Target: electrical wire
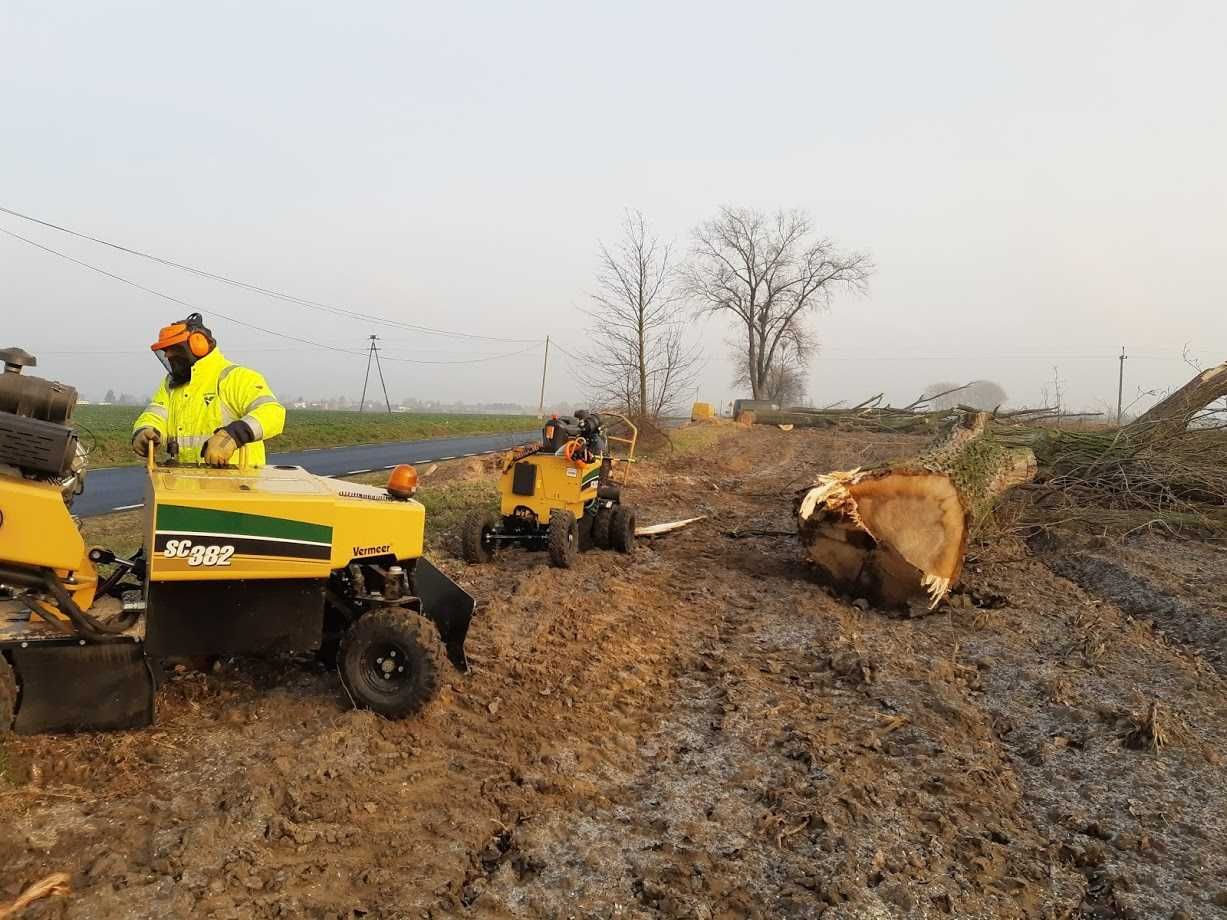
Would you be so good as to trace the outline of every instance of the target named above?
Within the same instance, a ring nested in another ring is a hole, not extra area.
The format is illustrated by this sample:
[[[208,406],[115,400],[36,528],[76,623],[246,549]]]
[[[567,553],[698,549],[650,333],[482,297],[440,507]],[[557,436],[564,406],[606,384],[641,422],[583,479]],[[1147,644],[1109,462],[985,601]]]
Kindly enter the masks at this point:
[[[584,359],[576,355],[551,337],[550,345],[556,347],[564,354],[576,361],[583,363]]]
[[[903,361],[930,360],[968,360],[968,354],[933,354],[915,353],[892,355],[836,355],[819,353],[815,360],[819,363],[826,361]],[[1046,355],[976,353],[974,357],[978,359],[1005,360],[1025,360],[1062,361],[1093,360],[1114,361],[1119,360],[1119,354]],[[1181,361],[1180,355],[1139,355],[1129,354],[1128,359]]]
[[[473,364],[513,357],[544,347],[542,341],[538,341],[519,350],[498,355],[469,359],[450,361],[422,360],[390,356],[381,349],[377,349],[378,354],[382,360],[392,361],[416,364],[441,365]]]
[[[535,340],[500,337],[441,329],[361,312],[348,308],[311,300],[191,266],[62,226],[0,205],[0,212],[24,220],[169,267],[311,309],[365,322],[405,329],[419,333],[507,343],[527,343]]]
[[[0,227],[0,233],[28,244],[36,248],[160,298],[182,306],[193,312],[205,312],[201,308],[185,300],[149,287],[86,262]],[[277,337],[294,341],[310,346],[359,357],[367,357],[368,350],[350,349],[308,339],[247,322],[209,307],[208,313],[244,327]],[[413,364],[436,365],[472,364],[512,357],[542,346],[543,341],[533,341],[529,346],[513,352],[492,356],[454,361],[437,361],[385,356],[387,360]]]
[[[202,309],[189,302],[149,287],[75,258],[8,230],[0,227],[0,233],[21,241],[41,250],[150,294],[185,307],[194,312],[198,312]],[[207,312],[239,325],[272,335],[293,340],[305,344],[337,352],[359,355],[366,353],[317,342],[259,326],[212,309]]]

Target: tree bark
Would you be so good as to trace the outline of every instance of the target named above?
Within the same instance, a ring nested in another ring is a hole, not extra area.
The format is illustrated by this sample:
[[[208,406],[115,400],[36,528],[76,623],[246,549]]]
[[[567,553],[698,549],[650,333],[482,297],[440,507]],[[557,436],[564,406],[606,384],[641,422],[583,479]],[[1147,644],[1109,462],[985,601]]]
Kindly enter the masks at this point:
[[[640,296],[640,305],[637,326],[638,385],[639,389],[638,415],[645,416],[649,415],[648,391],[647,346],[645,325],[646,305],[644,304],[641,289]]]
[[[987,412],[964,416],[950,433],[919,456],[876,469],[826,473],[800,499],[797,512],[800,540],[808,555],[835,588],[886,606],[900,606],[924,598],[932,608],[944,597],[960,575],[969,532],[989,514],[998,497],[1009,488],[1035,478],[1036,455],[1028,448],[1010,448],[997,443],[989,430]]]

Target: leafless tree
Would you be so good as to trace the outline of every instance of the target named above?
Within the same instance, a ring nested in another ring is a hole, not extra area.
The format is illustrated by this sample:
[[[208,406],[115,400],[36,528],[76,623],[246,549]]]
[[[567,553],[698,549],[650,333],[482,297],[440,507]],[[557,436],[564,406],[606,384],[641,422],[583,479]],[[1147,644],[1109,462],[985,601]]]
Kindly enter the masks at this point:
[[[1041,402],[1046,406],[1055,407],[1058,422],[1064,409],[1063,390],[1059,367],[1054,365],[1051,386],[1045,383],[1041,388]]]
[[[600,266],[592,299],[591,347],[584,357],[586,381],[598,401],[632,416],[653,418],[676,407],[698,372],[699,353],[697,345],[686,342],[686,312],[677,285],[677,268],[670,245],[652,234],[641,212],[627,210],[619,242],[612,248],[600,242]]]
[[[804,401],[807,378],[806,361],[790,346],[783,349],[768,371],[763,386],[762,398],[782,407],[799,405]],[[748,364],[742,355],[741,359],[737,376],[733,380],[734,385],[751,386],[751,378]]]
[[[773,368],[791,353],[803,367],[813,342],[802,321],[805,313],[828,307],[837,290],[864,292],[874,267],[866,253],[840,253],[832,241],[815,235],[809,216],[800,210],[781,210],[772,215],[752,209],[723,207],[717,217],[696,227],[692,256],[685,277],[685,288],[703,314],[732,314],[737,330],[738,366],[744,366],[753,397],[765,399]]]

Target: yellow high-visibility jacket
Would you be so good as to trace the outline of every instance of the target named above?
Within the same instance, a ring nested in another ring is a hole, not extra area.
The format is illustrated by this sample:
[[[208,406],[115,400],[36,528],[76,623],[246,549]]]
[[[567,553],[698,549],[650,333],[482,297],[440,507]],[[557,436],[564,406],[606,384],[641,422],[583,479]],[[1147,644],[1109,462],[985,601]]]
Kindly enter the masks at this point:
[[[161,434],[164,446],[174,455],[173,442],[177,447],[177,459],[183,463],[199,463],[206,443],[215,432],[237,420],[245,422],[254,436],[253,441],[245,445],[246,463],[251,466],[264,465],[266,458],[264,441],[281,433],[284,429],[285,411],[260,373],[228,361],[217,348],[196,361],[192,368],[191,381],[179,387],[169,388],[168,378],[164,379],[151,401],[134,423],[133,433],[145,427],[153,428]],[[230,461],[230,465],[239,465],[241,451],[236,451]]]

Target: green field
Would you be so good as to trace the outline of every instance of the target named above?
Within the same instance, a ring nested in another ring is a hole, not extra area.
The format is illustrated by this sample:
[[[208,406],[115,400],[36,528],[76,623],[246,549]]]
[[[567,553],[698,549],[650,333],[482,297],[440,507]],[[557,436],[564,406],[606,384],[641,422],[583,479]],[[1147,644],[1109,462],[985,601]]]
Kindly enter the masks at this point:
[[[390,415],[386,413],[296,409],[287,410],[286,430],[282,435],[268,442],[271,451],[288,451],[322,447],[533,430],[539,426],[539,421],[532,416],[398,413]],[[74,420],[80,430],[82,443],[90,449],[89,465],[93,468],[137,463],[130,449],[131,427],[140,411],[138,407],[87,405],[76,409]]]

